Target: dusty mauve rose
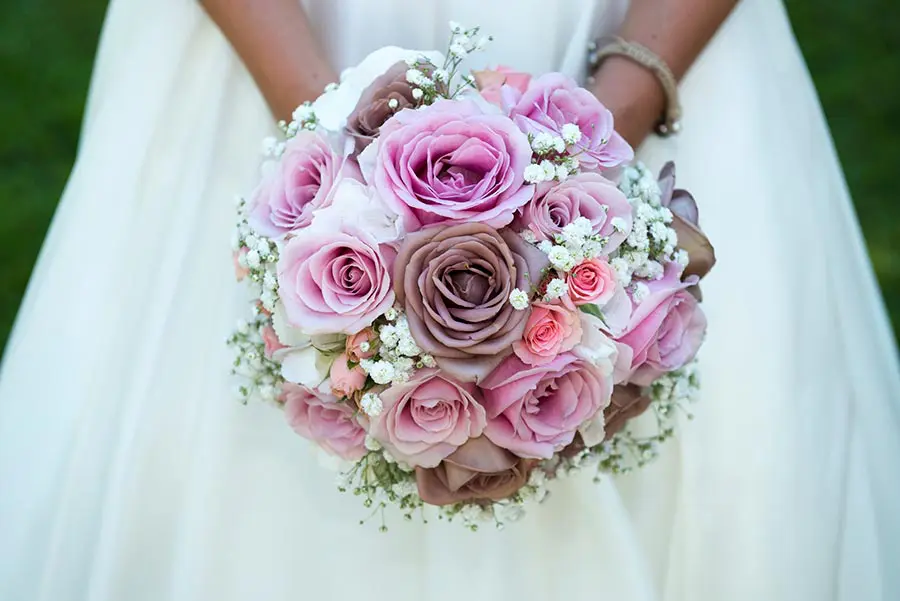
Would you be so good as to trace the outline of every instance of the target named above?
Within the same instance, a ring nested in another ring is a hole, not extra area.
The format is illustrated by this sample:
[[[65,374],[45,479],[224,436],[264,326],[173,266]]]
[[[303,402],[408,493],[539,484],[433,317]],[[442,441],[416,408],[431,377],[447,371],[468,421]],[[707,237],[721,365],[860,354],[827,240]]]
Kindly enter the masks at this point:
[[[354,416],[355,408],[349,404],[339,402],[337,398],[312,389],[288,383],[284,385],[280,400],[283,405],[286,418],[290,426],[300,435],[315,442],[329,452],[350,461],[356,461],[366,454],[364,443],[366,433]]]
[[[567,276],[568,291],[573,302],[577,305],[592,303],[601,306],[610,300],[616,291],[616,282],[615,273],[606,260],[599,258],[593,258],[585,261],[575,266]]]
[[[362,93],[356,106],[348,118],[346,126],[347,132],[356,140],[356,153],[360,152],[378,136],[382,125],[396,113],[406,108],[415,107],[417,103],[412,94],[412,87],[405,77],[409,67],[405,61],[400,61],[374,80]],[[391,108],[392,100],[397,104]]]
[[[517,229],[530,229],[539,240],[553,240],[566,226],[580,217],[588,219],[592,225],[592,233],[609,239],[602,249],[608,255],[627,238],[632,226],[632,209],[627,199],[614,183],[599,174],[581,173],[555,185],[541,185],[532,200],[520,210],[515,223]],[[621,231],[617,231],[613,226],[613,218],[621,219]]]
[[[476,381],[485,376],[511,351],[511,346],[523,333],[530,312],[515,310],[508,300],[513,288],[530,291],[548,263],[547,256],[510,231],[499,232],[483,224],[470,223],[447,227],[434,227],[409,235],[400,248],[395,265],[394,284],[398,301],[405,309],[413,338],[424,351],[435,356],[441,368],[462,381]]]
[[[382,127],[380,137],[359,156],[365,175],[388,207],[401,216],[408,232],[439,223],[479,222],[495,227],[506,226],[512,219],[513,213],[533,196],[534,186],[524,182],[524,171],[531,162],[532,151],[527,137],[505,116],[488,112],[472,99],[451,101],[441,100],[419,110],[406,110],[397,114]]]
[[[548,73],[531,81],[528,90],[523,94],[504,88],[503,99],[510,116],[524,132],[535,134],[545,132],[561,135],[562,127],[570,122],[576,124],[582,132],[582,138],[569,149],[569,153],[577,155],[581,163],[589,167],[612,168],[633,159],[633,151],[623,137],[614,130],[612,113],[589,91],[579,86],[575,80],[561,73]]]
[[[573,306],[565,307],[558,303],[535,302],[532,307],[522,339],[513,344],[514,353],[527,365],[542,365],[550,362],[559,354],[570,350],[580,342],[582,331],[578,312]]]
[[[391,288],[390,274],[394,252],[389,246],[381,245],[367,232],[347,227],[343,232],[320,231],[316,228],[308,228],[300,231],[287,242],[278,260],[278,275],[279,291],[287,322],[309,334],[345,333],[353,334],[368,326],[394,303],[394,294]]]
[[[484,99],[498,106],[502,106],[501,95],[504,85],[523,94],[527,89],[532,76],[527,73],[517,71],[505,66],[499,66],[495,68],[472,72],[476,86]]]
[[[604,410],[605,424],[605,436],[607,440],[620,431],[629,420],[642,414],[649,406],[651,401],[649,397],[642,395],[640,387],[633,385],[616,385],[613,390],[610,405]]]
[[[349,397],[354,393],[362,389],[365,383],[367,377],[365,372],[359,365],[355,365],[352,369],[348,366],[349,359],[346,353],[342,353],[333,362],[330,369],[330,376],[332,393],[338,397]]]
[[[351,361],[358,363],[363,359],[367,359],[373,357],[376,351],[376,343],[378,336],[372,328],[368,327],[355,334],[348,336],[345,345],[345,351]],[[368,344],[368,350],[364,351],[361,349],[364,343]]]
[[[678,246],[688,252],[689,262],[684,272],[685,277],[695,275],[702,278],[712,269],[716,261],[714,249],[706,236],[699,227],[699,215],[696,203],[691,194],[687,191],[675,188],[675,170],[674,163],[669,162],[662,169],[659,178],[659,183],[661,191],[661,204],[669,208],[673,214],[672,226],[676,232],[678,240]]]
[[[480,392],[474,385],[455,382],[436,369],[419,370],[407,383],[393,385],[379,394],[383,405],[382,413],[371,419],[369,434],[386,447],[395,458],[416,467],[434,467],[470,439],[481,435],[485,427],[486,419]]]
[[[526,483],[534,461],[520,458],[497,446],[482,436],[470,440],[434,468],[416,468],[416,477],[419,495],[425,502],[434,505],[448,505],[460,502],[476,500],[486,500],[499,501],[512,495]]]
[[[554,453],[572,442],[579,428],[589,423],[608,405],[612,391],[611,378],[603,374],[592,364],[571,353],[563,353],[551,362],[540,366],[526,366],[517,356],[509,356],[481,385],[489,422],[484,433],[492,442],[522,457],[535,458],[550,458]]]
[[[287,142],[283,154],[273,170],[267,173],[253,195],[250,203],[249,218],[252,227],[268,237],[279,238],[290,232],[309,225],[313,218],[313,212],[330,204],[337,183],[344,177],[356,179],[360,177],[357,167],[336,153],[323,135],[302,129],[298,134]]]
[[[696,298],[686,289],[696,284],[696,275],[681,282],[681,267],[674,262],[667,265],[661,279],[647,282],[650,294],[636,305],[625,333],[617,338],[617,342],[632,348],[632,372],[627,382],[644,386],[649,385],[660,376],[683,366],[694,358],[702,342],[706,329],[707,322]]]

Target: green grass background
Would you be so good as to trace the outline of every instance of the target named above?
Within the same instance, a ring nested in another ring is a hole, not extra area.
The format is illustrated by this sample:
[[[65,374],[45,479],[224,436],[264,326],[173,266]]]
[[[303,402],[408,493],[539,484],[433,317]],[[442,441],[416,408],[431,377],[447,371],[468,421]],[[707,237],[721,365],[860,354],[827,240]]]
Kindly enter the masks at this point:
[[[6,340],[43,238],[74,158],[91,67],[107,0],[0,0],[0,346]],[[900,202],[898,170],[900,159],[900,88],[897,83],[900,64],[900,3],[893,0],[786,0],[795,29],[822,99],[846,172],[873,261],[896,328],[900,322]]]

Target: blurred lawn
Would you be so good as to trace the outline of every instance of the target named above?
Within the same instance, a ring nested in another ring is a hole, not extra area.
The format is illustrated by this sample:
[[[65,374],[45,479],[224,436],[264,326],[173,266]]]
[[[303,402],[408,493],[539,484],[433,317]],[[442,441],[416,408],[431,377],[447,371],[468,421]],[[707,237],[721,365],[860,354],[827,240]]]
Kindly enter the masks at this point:
[[[0,294],[0,344],[6,339],[40,245],[74,157],[91,66],[106,0],[0,0],[0,173]],[[867,239],[870,252],[897,330],[900,318],[900,197],[895,190],[900,149],[900,92],[895,81],[900,65],[900,3],[890,0],[786,0],[796,30],[826,110]]]

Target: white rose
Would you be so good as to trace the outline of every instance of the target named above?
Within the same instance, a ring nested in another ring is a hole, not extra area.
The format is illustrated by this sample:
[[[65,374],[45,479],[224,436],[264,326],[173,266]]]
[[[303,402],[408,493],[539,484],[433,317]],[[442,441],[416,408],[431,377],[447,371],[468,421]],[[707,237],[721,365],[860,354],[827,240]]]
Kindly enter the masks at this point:
[[[349,226],[370,233],[380,243],[393,242],[403,237],[404,231],[399,216],[388,208],[374,191],[358,181],[345,179],[339,183],[334,192],[332,202],[328,207],[315,211],[311,225],[312,228],[320,228],[324,231],[337,231],[343,229],[342,226]]]
[[[287,347],[274,352],[273,359],[281,363],[281,374],[287,381],[313,388],[318,387],[328,375],[332,360],[318,351],[315,347],[324,348],[329,348],[339,343],[339,336],[321,336],[314,339],[304,333],[299,329],[288,324],[284,317],[284,308],[280,302],[275,305],[272,317],[273,327],[279,341]]]

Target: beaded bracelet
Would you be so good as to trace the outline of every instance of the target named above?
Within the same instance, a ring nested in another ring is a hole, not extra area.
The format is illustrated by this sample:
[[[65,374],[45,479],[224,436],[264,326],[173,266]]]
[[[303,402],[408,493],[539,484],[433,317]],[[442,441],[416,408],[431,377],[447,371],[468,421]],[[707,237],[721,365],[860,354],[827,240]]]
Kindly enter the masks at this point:
[[[588,49],[589,83],[595,83],[594,75],[604,59],[614,55],[623,56],[630,59],[649,70],[656,76],[664,90],[666,101],[666,108],[655,128],[656,134],[665,137],[678,133],[681,129],[681,118],[682,114],[676,80],[670,68],[660,57],[645,47],[634,42],[629,42],[616,36],[612,36],[589,43]]]

